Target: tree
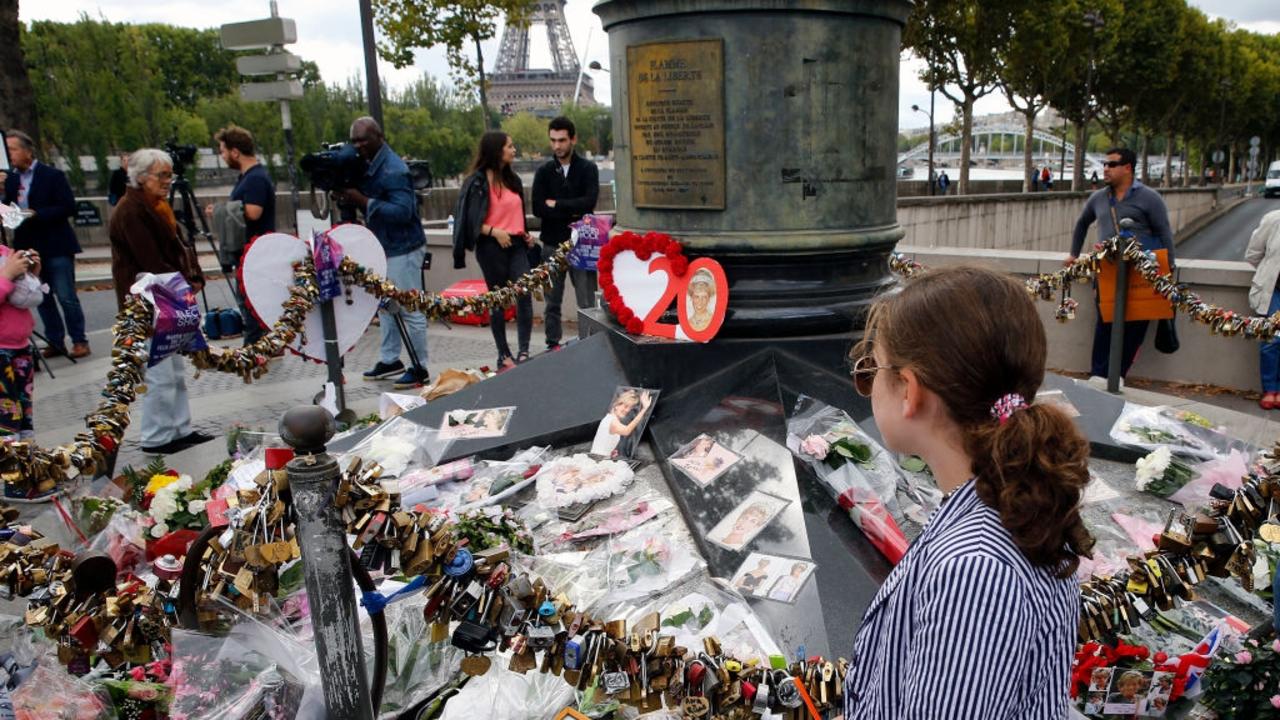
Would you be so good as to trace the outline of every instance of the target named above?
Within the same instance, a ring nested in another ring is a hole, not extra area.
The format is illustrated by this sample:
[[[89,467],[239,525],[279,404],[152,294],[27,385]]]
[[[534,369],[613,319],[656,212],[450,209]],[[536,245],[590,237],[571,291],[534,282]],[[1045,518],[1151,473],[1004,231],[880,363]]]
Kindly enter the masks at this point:
[[[1025,119],[1023,191],[1028,193],[1032,188],[1031,175],[1034,170],[1032,152],[1036,117],[1048,104],[1048,97],[1064,77],[1062,65],[1068,62],[1068,36],[1062,32],[1063,25],[1075,16],[1075,2],[1068,0],[1044,4],[1028,4],[1019,0],[1004,0],[1011,21],[1009,37],[996,51],[1000,65],[998,85],[1012,107]]]
[[[595,105],[591,106],[567,103],[560,109],[560,114],[570,119],[575,125],[579,150],[589,150],[596,155],[607,155],[613,148],[612,125],[612,109],[606,106]]]
[[[486,128],[490,126],[486,93],[482,42],[496,36],[498,18],[503,15],[509,25],[524,25],[537,0],[378,0],[374,3],[375,21],[389,43],[379,45],[379,54],[399,69],[413,64],[413,49],[444,46],[451,70],[460,86],[477,86]],[[476,55],[474,63],[464,50],[468,43],[474,44]]]
[[[136,27],[155,54],[158,66],[159,81],[171,105],[180,108],[193,109],[200,98],[221,96],[235,89],[239,80],[234,54],[222,48],[218,31],[214,29],[197,29],[161,24],[147,24]]]
[[[969,164],[972,147],[973,110],[975,101],[996,90],[998,62],[992,48],[1004,42],[1009,26],[1006,8],[1003,3],[983,2],[979,0],[916,0],[904,32],[903,44],[926,62],[921,78],[955,104],[962,117],[962,140],[958,192],[962,194],[968,191]]]
[[[20,37],[21,33],[17,0],[0,0],[0,128],[21,128],[39,142],[40,130],[37,119],[35,96],[28,72]]]
[[[546,155],[549,147],[548,130],[548,122],[528,112],[519,112],[503,120],[501,129],[511,137],[520,155],[527,157],[538,157]]]

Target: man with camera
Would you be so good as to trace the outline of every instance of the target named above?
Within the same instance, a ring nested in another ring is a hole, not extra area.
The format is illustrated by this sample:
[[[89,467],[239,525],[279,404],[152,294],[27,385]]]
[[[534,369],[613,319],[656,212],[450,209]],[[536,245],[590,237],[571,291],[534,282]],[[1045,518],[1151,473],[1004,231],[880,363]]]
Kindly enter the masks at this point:
[[[82,252],[69,220],[76,213],[76,201],[66,176],[62,171],[37,161],[33,139],[23,131],[7,130],[4,136],[13,171],[5,178],[3,201],[36,212],[15,230],[13,244],[15,250],[37,250],[42,261],[41,280],[52,290],[38,307],[48,345],[41,354],[47,358],[63,355],[79,359],[91,354],[85,331],[85,320],[77,294],[75,280],[75,255]],[[64,343],[68,334],[73,344],[69,353]]]
[[[223,207],[229,216],[238,208],[243,217],[219,217],[212,203],[206,207],[206,215],[215,221],[215,226],[223,229],[221,240],[223,248],[219,254],[223,272],[230,273],[238,266],[247,242],[261,235],[275,231],[275,189],[269,174],[257,158],[254,140],[249,131],[233,124],[217,132],[214,137],[218,144],[220,156],[229,168],[239,171],[240,175],[230,195],[230,203]],[[264,328],[248,308],[242,286],[237,288],[237,299],[244,326],[243,344],[247,346],[259,340],[264,335]]]
[[[532,212],[542,220],[540,239],[549,253],[571,237],[570,224],[593,212],[598,198],[599,182],[597,165],[574,153],[576,142],[576,129],[573,122],[561,115],[550,122],[548,134],[554,157],[536,170],[532,190]],[[553,283],[545,299],[545,338],[548,351],[559,349],[562,336],[562,304],[565,287],[566,271],[562,269],[552,275]],[[574,268],[570,271],[574,285],[577,308],[586,309],[592,307],[597,285],[596,272]]]
[[[399,289],[424,291],[421,272],[426,252],[426,240],[412,178],[407,164],[387,145],[381,128],[372,117],[360,117],[350,128],[350,142],[368,166],[358,188],[347,188],[341,192],[342,201],[363,211],[366,226],[379,240],[387,257],[387,278]],[[362,376],[367,380],[377,380],[399,375],[393,386],[401,390],[426,383],[427,334],[426,319],[422,312],[380,310],[381,349],[379,362]],[[396,313],[402,318],[408,340],[421,366],[406,368],[400,357],[402,343],[395,321]]]

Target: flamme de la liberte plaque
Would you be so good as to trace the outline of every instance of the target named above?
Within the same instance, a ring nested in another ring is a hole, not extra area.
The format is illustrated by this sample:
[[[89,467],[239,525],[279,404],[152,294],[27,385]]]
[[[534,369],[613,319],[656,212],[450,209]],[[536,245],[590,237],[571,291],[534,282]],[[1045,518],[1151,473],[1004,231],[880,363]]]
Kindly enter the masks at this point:
[[[627,47],[627,58],[630,142],[632,149],[632,187],[635,207],[721,210],[725,209],[726,186],[723,39],[649,43]]]

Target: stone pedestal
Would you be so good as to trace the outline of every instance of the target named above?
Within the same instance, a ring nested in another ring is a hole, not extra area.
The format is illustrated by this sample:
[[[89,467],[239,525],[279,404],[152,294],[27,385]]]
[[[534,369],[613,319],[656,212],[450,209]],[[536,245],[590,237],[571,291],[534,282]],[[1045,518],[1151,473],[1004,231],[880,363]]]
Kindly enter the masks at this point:
[[[896,142],[900,35],[911,5],[904,0],[605,0],[594,7],[609,35],[617,179],[617,224],[623,229],[666,232],[684,241],[691,256],[712,256],[725,266],[731,294],[723,337],[771,337],[847,332],[857,328],[872,297],[893,282],[885,259],[903,233],[896,221]]]

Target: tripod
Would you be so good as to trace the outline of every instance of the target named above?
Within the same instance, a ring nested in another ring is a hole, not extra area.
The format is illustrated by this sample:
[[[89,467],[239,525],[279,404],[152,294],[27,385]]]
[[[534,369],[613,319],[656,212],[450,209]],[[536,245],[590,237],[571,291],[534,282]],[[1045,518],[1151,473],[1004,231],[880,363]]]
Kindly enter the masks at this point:
[[[198,206],[193,190],[178,166],[175,166],[173,180],[169,193],[168,200],[180,225],[185,232],[182,241],[197,254],[197,267],[198,263],[197,237],[204,237],[216,256],[218,252],[206,219]],[[234,300],[239,296],[229,276],[225,272],[223,276]],[[204,288],[201,287],[201,296],[206,312],[209,308]],[[198,231],[196,225],[197,219],[200,225]]]

